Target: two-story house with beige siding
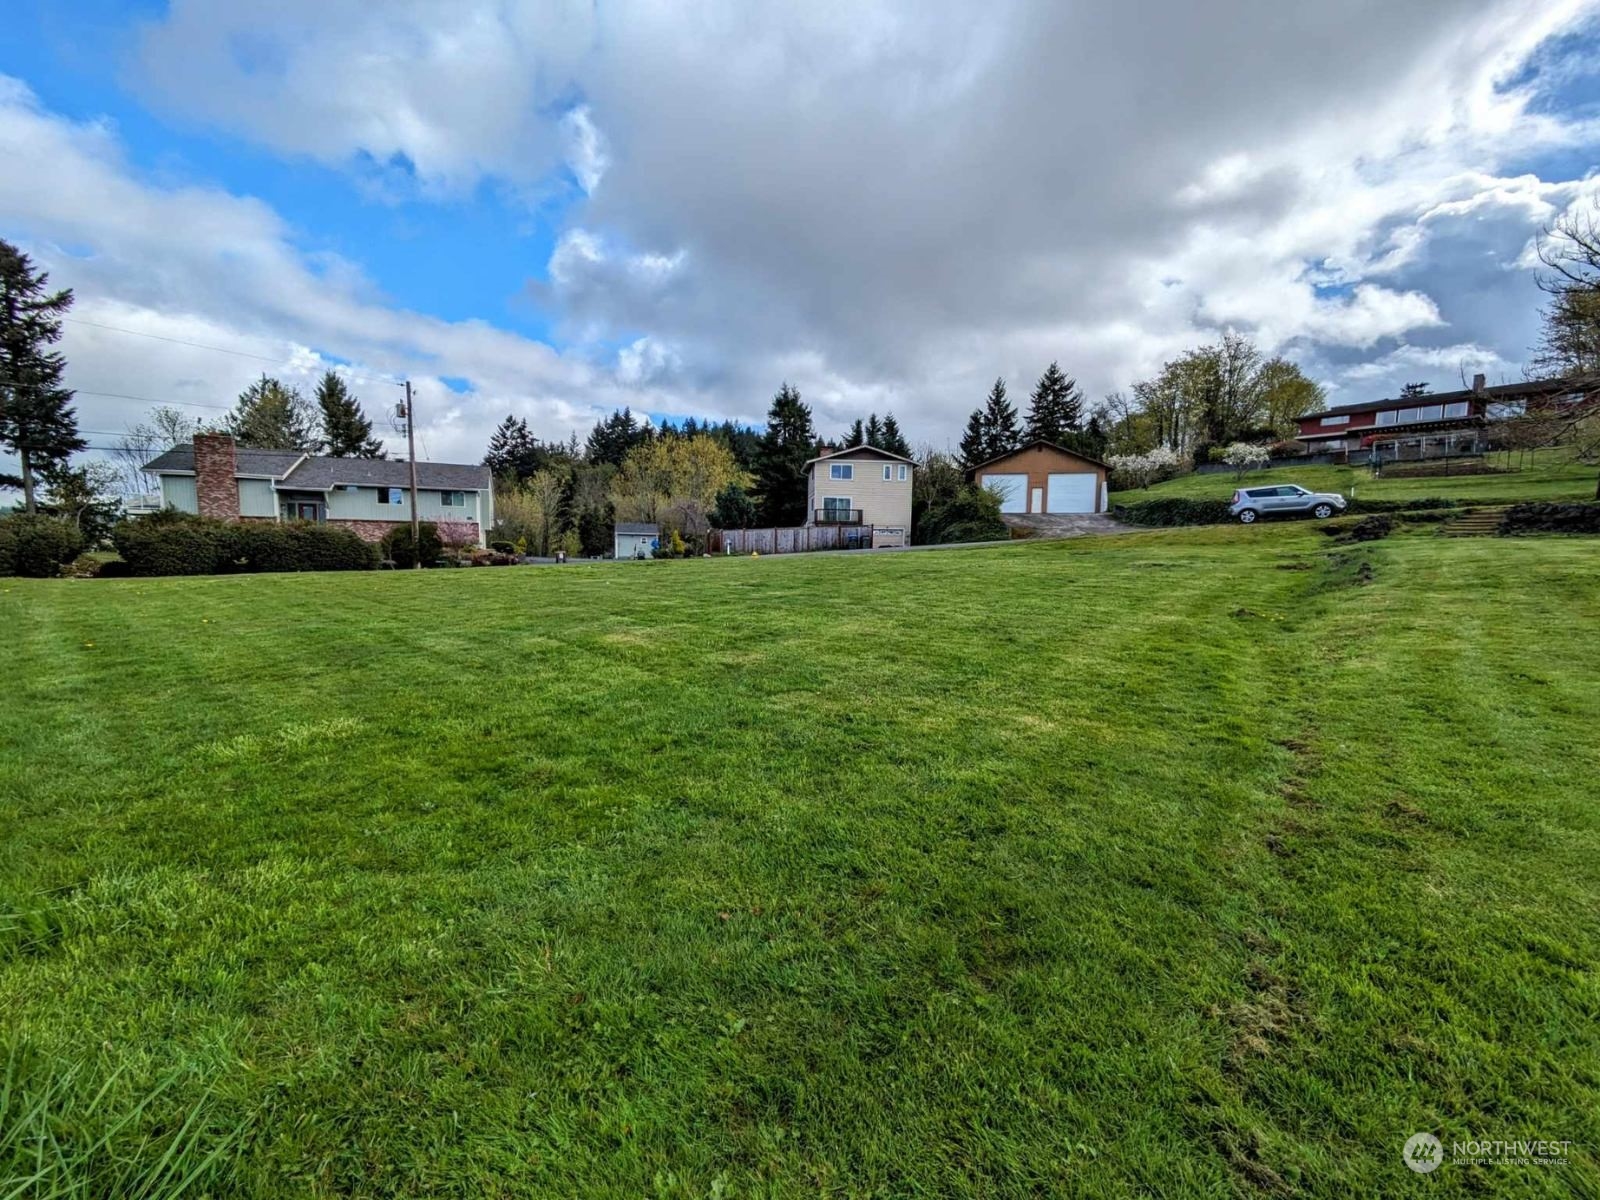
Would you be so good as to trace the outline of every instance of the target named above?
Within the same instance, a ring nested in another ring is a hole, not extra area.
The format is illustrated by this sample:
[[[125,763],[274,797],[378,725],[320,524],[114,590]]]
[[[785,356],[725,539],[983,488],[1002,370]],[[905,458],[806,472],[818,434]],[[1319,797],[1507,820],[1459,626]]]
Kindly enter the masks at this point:
[[[902,546],[910,543],[912,508],[912,478],[915,467],[914,461],[875,447],[856,446],[825,455],[807,462],[807,525],[848,525],[870,530],[872,547]]]

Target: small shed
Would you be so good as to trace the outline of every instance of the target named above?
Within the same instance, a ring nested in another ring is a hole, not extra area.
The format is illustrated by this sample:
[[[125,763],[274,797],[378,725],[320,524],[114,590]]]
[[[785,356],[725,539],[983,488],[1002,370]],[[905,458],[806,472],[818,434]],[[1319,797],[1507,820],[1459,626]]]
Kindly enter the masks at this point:
[[[628,559],[647,559],[652,557],[654,551],[660,544],[660,529],[656,524],[619,522],[614,525],[614,557],[619,560]]]

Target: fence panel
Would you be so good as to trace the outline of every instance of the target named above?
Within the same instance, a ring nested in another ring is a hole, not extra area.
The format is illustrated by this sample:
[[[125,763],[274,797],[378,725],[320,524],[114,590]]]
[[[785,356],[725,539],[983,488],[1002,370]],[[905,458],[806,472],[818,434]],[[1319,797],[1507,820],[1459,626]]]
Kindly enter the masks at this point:
[[[872,526],[817,525],[796,527],[774,527],[713,531],[708,546],[711,553],[746,554],[782,554],[841,549],[870,548],[872,544]]]

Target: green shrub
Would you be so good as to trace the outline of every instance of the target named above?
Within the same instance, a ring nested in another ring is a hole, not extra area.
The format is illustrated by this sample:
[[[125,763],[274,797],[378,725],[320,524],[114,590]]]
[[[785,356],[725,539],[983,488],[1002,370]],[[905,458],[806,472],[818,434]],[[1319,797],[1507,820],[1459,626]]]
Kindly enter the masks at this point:
[[[58,575],[62,566],[76,559],[84,551],[84,538],[75,526],[54,517],[21,514],[0,519],[0,576],[14,575],[38,578],[51,578]]]
[[[372,569],[377,564],[374,549],[347,528],[303,522],[258,522],[230,523],[188,514],[163,514],[124,520],[113,531],[113,541],[130,574],[142,576],[220,574],[234,571],[255,572],[289,572]]]
[[[1114,506],[1113,516],[1126,523],[1147,526],[1184,526],[1228,523],[1237,519],[1229,510],[1230,501],[1165,497],[1130,504]],[[1454,499],[1424,498],[1399,500],[1350,500],[1344,512],[1352,515],[1427,511],[1457,507],[1460,502]]]
[[[1008,528],[1001,518],[998,498],[985,489],[968,485],[963,487],[948,499],[933,502],[921,515],[914,529],[914,540],[920,544],[943,544],[1004,539],[1009,536]]]
[[[1147,526],[1180,526],[1224,523],[1235,519],[1229,511],[1229,501],[1166,497],[1113,507],[1113,517],[1126,523]]]
[[[490,549],[502,554],[513,554],[517,553],[516,543],[502,539],[497,539],[489,542],[489,549]]]
[[[238,533],[242,527],[209,518],[166,510],[160,513],[122,520],[112,530],[112,542],[134,576],[202,575],[226,573],[233,570],[238,556]]]
[[[1600,534],[1600,503],[1581,503],[1528,502],[1511,506],[1503,516],[1499,531],[1503,534],[1512,535],[1541,532],[1576,534]]]
[[[353,532],[342,527],[303,522],[273,523],[244,523],[237,527],[237,551],[244,570],[255,572],[288,572],[374,569],[377,561],[375,548]]]
[[[410,569],[416,565],[419,557],[413,541],[410,524],[403,524],[396,527],[384,536],[380,544],[383,557],[393,561],[397,568]],[[444,548],[435,523],[421,522],[419,526],[421,555],[420,560],[424,566],[433,566],[441,557]]]

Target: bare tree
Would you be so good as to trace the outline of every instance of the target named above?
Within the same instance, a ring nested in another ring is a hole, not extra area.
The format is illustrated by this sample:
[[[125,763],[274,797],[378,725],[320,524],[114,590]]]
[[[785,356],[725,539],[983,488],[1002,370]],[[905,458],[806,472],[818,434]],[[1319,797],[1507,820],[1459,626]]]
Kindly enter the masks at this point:
[[[112,460],[119,474],[119,487],[128,495],[158,491],[159,479],[143,470],[145,464],[172,447],[187,443],[203,428],[202,423],[174,406],[158,405],[151,410],[147,420],[129,427],[112,452]]]
[[[1547,269],[1539,276],[1539,286],[1550,298],[1544,312],[1544,329],[1530,366],[1537,374],[1592,380],[1600,376],[1600,220],[1600,200],[1584,214],[1571,209],[1545,230],[1538,243],[1538,256]]]

